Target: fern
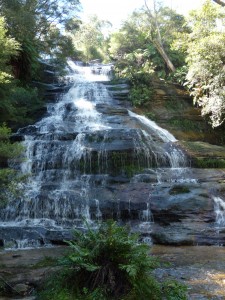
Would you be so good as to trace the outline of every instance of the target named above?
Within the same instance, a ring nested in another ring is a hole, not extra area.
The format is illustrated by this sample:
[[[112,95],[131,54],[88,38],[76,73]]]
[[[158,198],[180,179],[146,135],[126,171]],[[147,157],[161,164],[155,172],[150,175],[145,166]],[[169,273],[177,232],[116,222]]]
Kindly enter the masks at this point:
[[[96,230],[92,229],[88,226],[86,233],[79,231],[74,231],[74,240],[69,242],[70,252],[59,262],[63,267],[61,275],[58,273],[58,279],[52,282],[53,286],[58,288],[56,290],[61,289],[65,289],[65,295],[69,294],[72,298],[59,298],[59,293],[50,294],[55,300],[72,299],[93,300],[106,300],[110,299],[119,300],[128,300],[147,299],[151,300],[168,299],[174,298],[165,298],[165,291],[171,296],[174,290],[179,291],[179,285],[163,285],[156,280],[152,275],[152,271],[160,265],[158,260],[149,254],[149,246],[139,242],[139,236],[136,234],[131,234],[127,227],[118,226],[114,221],[109,221],[104,223]],[[184,298],[175,298],[184,300],[186,296],[184,290],[180,290],[180,295]],[[40,300],[50,299],[42,295]],[[52,293],[53,289],[46,288]]]

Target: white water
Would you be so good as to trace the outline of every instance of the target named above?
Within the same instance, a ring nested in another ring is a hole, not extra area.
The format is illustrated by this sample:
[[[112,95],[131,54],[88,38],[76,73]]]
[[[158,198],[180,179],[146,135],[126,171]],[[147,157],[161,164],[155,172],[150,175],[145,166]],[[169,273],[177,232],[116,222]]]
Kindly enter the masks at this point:
[[[215,196],[213,197],[214,203],[214,209],[216,216],[216,225],[219,227],[225,227],[225,200],[220,197],[215,197]]]
[[[158,134],[164,142],[175,142],[177,141],[175,137],[169,132],[165,129],[164,129],[159,126],[153,121],[149,119],[144,116],[138,115],[130,111],[129,110],[129,115],[139,120],[142,124],[146,125],[147,128],[150,128],[157,132]]]

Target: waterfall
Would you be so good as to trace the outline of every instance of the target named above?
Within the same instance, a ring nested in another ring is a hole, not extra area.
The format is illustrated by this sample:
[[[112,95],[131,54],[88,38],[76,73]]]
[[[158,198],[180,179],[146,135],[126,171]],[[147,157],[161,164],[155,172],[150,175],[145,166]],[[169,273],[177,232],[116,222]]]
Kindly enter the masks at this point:
[[[66,80],[74,83],[71,89],[56,102],[47,104],[47,116],[32,126],[19,129],[18,134],[23,136],[25,149],[24,160],[19,167],[24,174],[31,174],[25,186],[26,194],[13,199],[6,207],[0,210],[0,226],[29,226],[54,230],[63,230],[69,228],[83,226],[84,219],[91,224],[109,218],[113,218],[123,222],[132,221],[139,231],[143,230],[150,231],[150,225],[153,221],[151,210],[151,185],[143,187],[142,191],[137,190],[146,180],[158,184],[162,181],[166,170],[170,170],[172,179],[181,180],[187,165],[186,157],[176,144],[176,139],[167,131],[145,117],[135,114],[127,109],[124,100],[118,97],[118,88],[128,89],[127,84],[117,85],[114,95],[107,75],[110,71],[111,66],[100,65],[98,73],[91,67],[81,67],[70,60],[69,65],[71,73]]]
[[[221,227],[225,227],[225,200],[220,197],[215,197],[214,195],[213,199],[214,201],[214,209],[216,217],[216,222],[215,220],[216,226]]]
[[[150,120],[143,116],[138,115],[130,111],[129,110],[129,115],[135,118],[136,118],[148,128],[151,128],[158,133],[158,134],[162,139],[165,142],[175,142],[177,141],[175,137],[170,133],[166,130],[157,125],[154,121]]]

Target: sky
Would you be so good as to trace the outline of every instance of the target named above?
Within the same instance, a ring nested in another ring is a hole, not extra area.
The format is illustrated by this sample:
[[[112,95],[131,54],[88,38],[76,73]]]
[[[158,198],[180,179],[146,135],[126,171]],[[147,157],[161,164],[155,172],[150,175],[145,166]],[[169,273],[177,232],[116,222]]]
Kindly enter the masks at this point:
[[[95,14],[101,19],[107,20],[111,22],[115,28],[118,28],[122,21],[126,19],[128,15],[132,13],[136,8],[141,8],[144,4],[144,0],[80,0],[81,4],[83,8],[83,15],[82,19],[86,19],[88,15],[92,15]],[[198,8],[204,0],[161,0],[161,3],[174,9],[180,13],[185,15],[189,10]],[[151,0],[146,1],[150,4],[151,6]]]

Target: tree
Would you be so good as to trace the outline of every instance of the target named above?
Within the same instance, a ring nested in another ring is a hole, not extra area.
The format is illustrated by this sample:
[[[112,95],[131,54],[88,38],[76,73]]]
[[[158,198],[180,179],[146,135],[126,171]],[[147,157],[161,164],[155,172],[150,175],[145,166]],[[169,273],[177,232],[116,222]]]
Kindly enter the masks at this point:
[[[72,38],[76,48],[83,52],[84,60],[89,61],[95,59],[108,60],[107,54],[108,48],[108,39],[105,33],[112,26],[110,22],[103,20],[101,20],[95,15],[90,16],[88,21],[81,24],[79,29],[73,34]]]
[[[16,57],[20,48],[19,43],[15,41],[15,39],[8,37],[6,27],[5,21],[3,17],[0,17],[0,50],[1,48],[0,55],[0,95],[1,99],[0,104],[0,122],[6,121],[8,117],[11,118],[13,113],[15,113],[15,108],[9,100],[10,90],[12,86],[12,81],[13,77],[12,74],[12,70],[10,67],[10,61],[12,57]]]
[[[79,4],[78,0],[63,1],[59,0],[0,0],[0,45],[1,49],[0,58],[0,94],[1,98],[0,107],[0,122],[6,122],[8,126],[16,128],[23,126],[32,121],[32,119],[38,111],[43,105],[43,103],[37,89],[32,87],[32,79],[41,80],[42,69],[40,63],[40,59],[47,56],[53,60],[58,60],[58,64],[63,70],[67,56],[76,56],[78,51],[75,51],[70,37],[65,34],[64,27],[73,26],[75,29],[75,23],[71,24],[70,20],[77,12]]]
[[[187,32],[188,28],[184,24],[185,22],[184,17],[167,7],[160,7],[157,11],[157,17],[152,17],[150,21],[149,12],[146,8],[139,11],[135,11],[124,23],[120,30],[112,35],[110,41],[110,46],[109,50],[112,58],[116,60],[120,75],[123,75],[131,79],[139,77],[139,74],[147,74],[151,75],[154,71],[160,77],[166,77],[171,72],[168,67],[158,49],[155,42],[160,36],[160,41],[168,57],[173,61],[173,65],[175,68],[183,66],[185,62],[184,55],[181,51],[174,50],[171,46],[178,32]],[[139,81],[143,82],[143,76],[141,76]],[[154,24],[157,20],[157,28]]]
[[[218,127],[225,121],[225,91],[224,87],[225,83],[225,55],[224,51],[225,43],[224,22],[225,12],[218,6],[207,0],[200,10],[191,11],[189,21],[192,27],[192,32],[183,36],[183,43],[180,38],[178,44],[182,44],[183,50],[185,50],[187,54],[188,71],[187,76],[187,84],[194,98],[194,102],[201,108],[202,116],[208,116],[213,127]]]
[[[5,17],[7,27],[9,34],[17,40],[21,45],[19,54],[11,63],[14,67],[14,73],[16,77],[26,82],[30,80],[37,70],[39,55],[48,54],[53,51],[55,55],[60,54],[66,49],[62,45],[61,41],[65,40],[68,41],[68,37],[64,35],[63,29],[68,23],[70,19],[74,16],[78,9],[79,5],[79,0],[47,0],[0,0],[1,15]],[[73,44],[71,43],[66,45],[68,46]]]
[[[158,17],[157,15],[158,13],[156,9],[156,4],[155,0],[153,2],[153,11],[151,11],[147,4],[147,1],[145,0],[146,14],[148,15],[149,27],[149,37],[159,53],[161,55],[167,66],[170,71],[173,72],[175,71],[175,67],[164,48],[163,42],[160,30],[160,26],[158,21]]]
[[[1,48],[0,55],[0,85],[9,83],[12,75],[11,70],[9,66],[9,64],[11,57],[18,55],[18,50],[19,52],[20,47],[19,43],[14,39],[7,36],[7,32],[5,20],[3,17],[0,17],[0,50]]]

